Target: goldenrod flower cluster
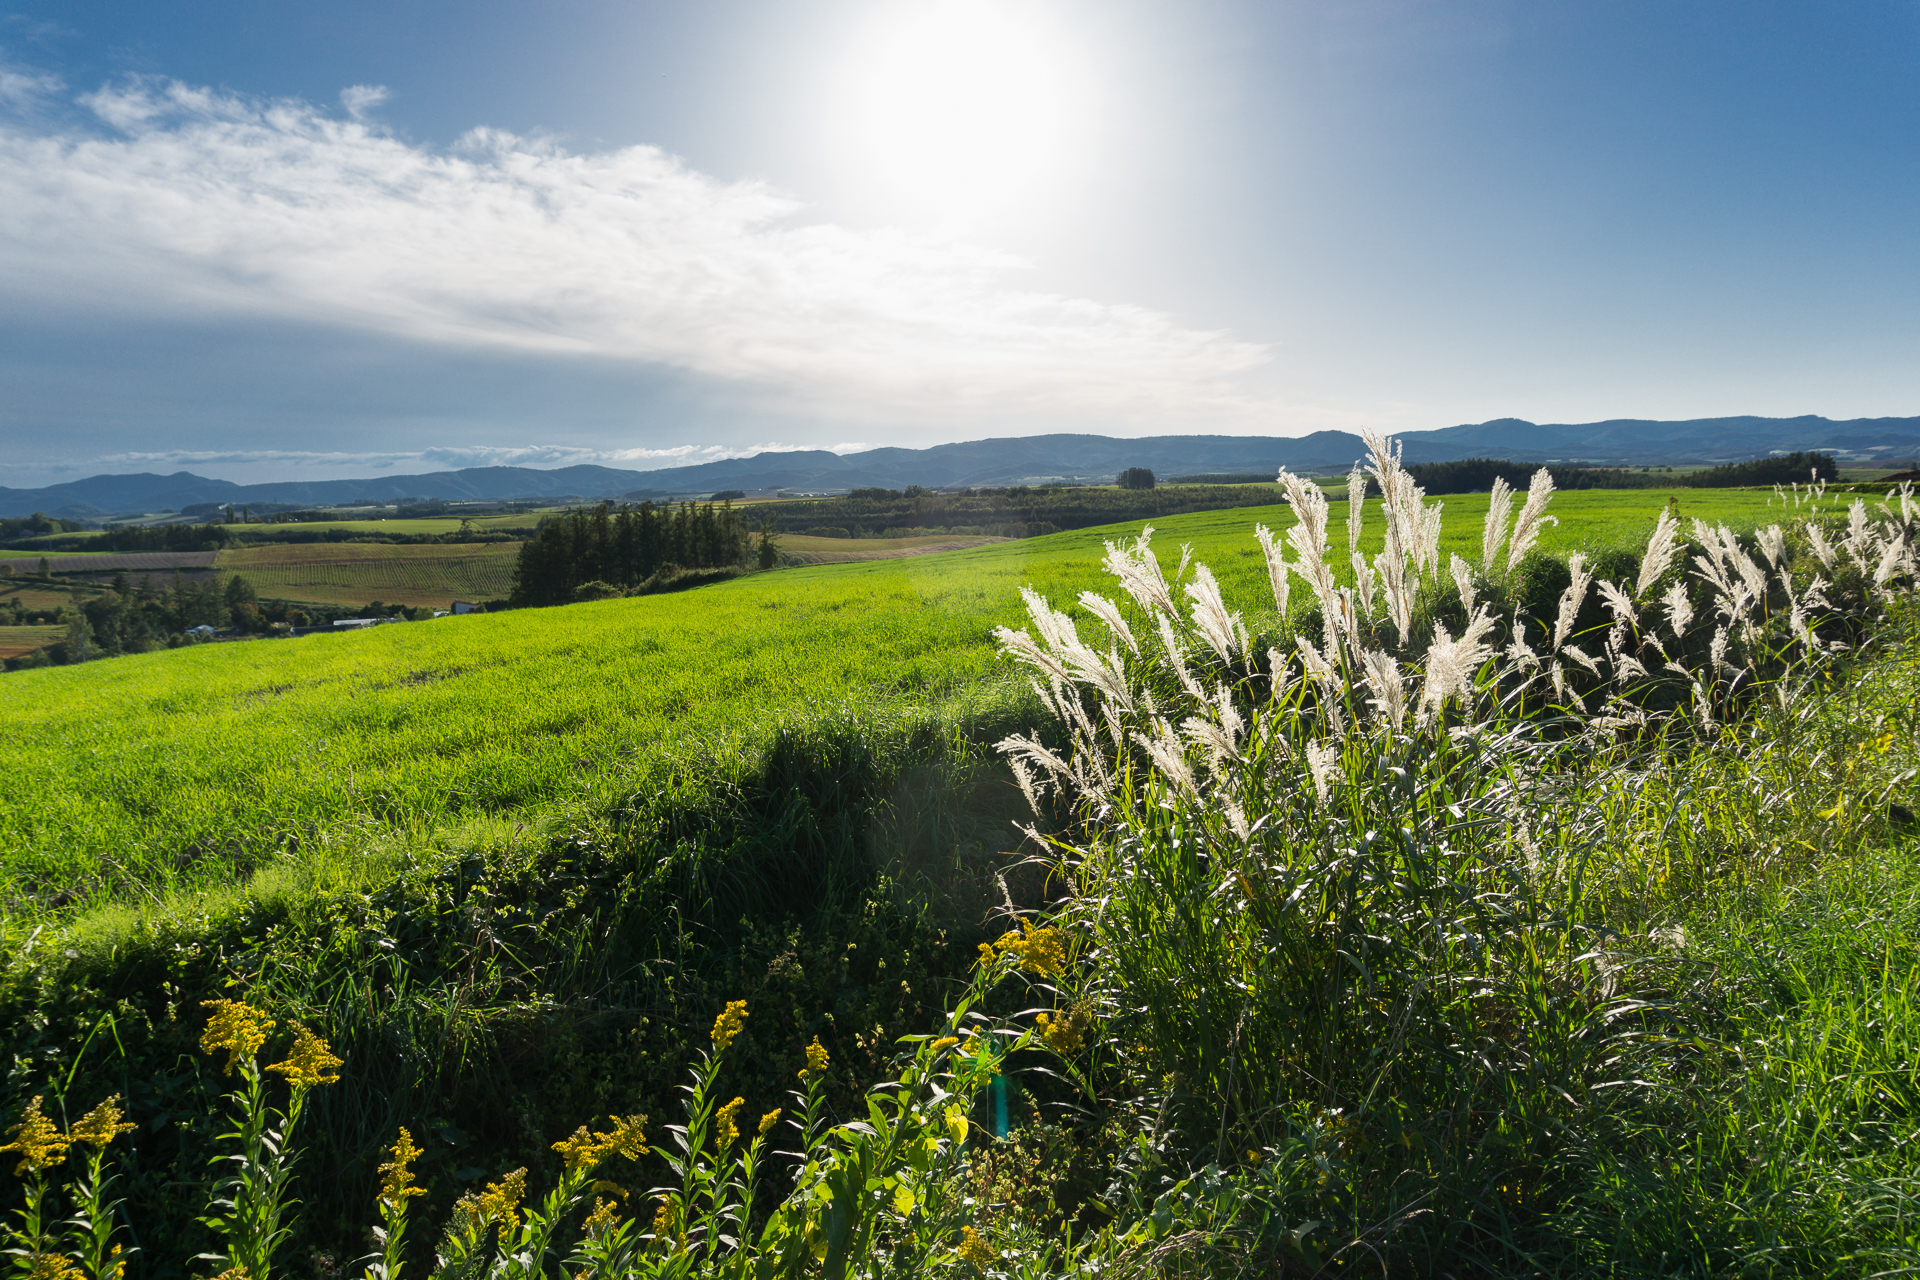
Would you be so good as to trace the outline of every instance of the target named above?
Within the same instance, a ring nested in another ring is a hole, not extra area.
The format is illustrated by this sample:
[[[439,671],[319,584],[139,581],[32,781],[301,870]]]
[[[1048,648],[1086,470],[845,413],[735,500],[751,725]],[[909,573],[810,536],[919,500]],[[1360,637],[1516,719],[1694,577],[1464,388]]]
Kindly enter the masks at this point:
[[[241,1059],[251,1059],[265,1042],[267,1035],[277,1024],[262,1012],[244,1003],[225,1000],[202,1001],[202,1007],[210,1009],[207,1027],[200,1041],[201,1050],[211,1055],[223,1050],[229,1054],[223,1070],[230,1076]]]
[[[1055,976],[1065,971],[1067,961],[1065,936],[1060,930],[1050,926],[1035,929],[1029,919],[1022,918],[1022,933],[1008,932],[991,944],[982,944],[983,958],[991,962],[998,955],[1013,955],[1021,968],[1045,976]]]
[[[998,1252],[971,1226],[965,1226],[963,1230],[963,1237],[956,1249],[957,1254],[965,1261],[979,1268],[984,1268],[998,1259]]]
[[[92,1146],[97,1150],[104,1150],[118,1135],[135,1130],[138,1126],[123,1122],[123,1113],[119,1106],[121,1095],[115,1094],[97,1105],[72,1127],[70,1134],[72,1141]]]
[[[776,1109],[763,1115],[759,1123],[758,1132],[761,1136],[766,1135],[778,1121],[782,1113],[782,1109]]]
[[[712,1032],[712,1042],[715,1051],[724,1051],[743,1028],[748,1013],[746,1001],[729,1002],[717,1017]]]
[[[959,1036],[946,1036],[935,1040],[932,1045],[932,1051],[937,1052],[960,1044]]]
[[[84,1272],[76,1263],[61,1254],[37,1253],[31,1255],[25,1273],[24,1280],[84,1280]]]
[[[656,1244],[665,1249],[676,1247],[684,1247],[685,1239],[683,1234],[676,1239],[675,1232],[676,1217],[671,1203],[663,1198],[659,1204],[650,1232]]]
[[[587,1238],[597,1240],[612,1230],[619,1221],[615,1201],[596,1196],[593,1210],[583,1224],[583,1231]]]
[[[413,1186],[414,1176],[409,1166],[422,1152],[414,1143],[408,1130],[401,1126],[396,1141],[391,1148],[389,1161],[378,1166],[382,1179],[378,1199],[381,1204],[396,1212],[404,1210],[406,1198],[424,1195],[426,1190]]]
[[[816,1078],[825,1071],[829,1062],[829,1055],[816,1036],[805,1050],[806,1066],[799,1074],[802,1080]]]
[[[552,1144],[552,1149],[560,1153],[569,1172],[593,1168],[609,1156],[617,1154],[636,1161],[646,1152],[644,1129],[646,1116],[623,1117],[610,1117],[614,1129],[610,1132],[589,1132],[586,1126],[581,1126],[568,1138]]]
[[[244,1265],[235,1265],[213,1278],[213,1280],[251,1280],[248,1272]]]
[[[717,1136],[717,1143],[720,1150],[726,1151],[738,1138],[737,1113],[745,1104],[744,1097],[738,1097],[721,1107],[716,1114]]]
[[[344,1062],[333,1054],[326,1042],[312,1033],[306,1026],[296,1024],[296,1043],[288,1060],[266,1066],[265,1071],[282,1075],[297,1089],[339,1082],[338,1069]]]
[[[1049,1048],[1063,1056],[1077,1052],[1085,1045],[1086,1036],[1093,1026],[1093,1018],[1083,1010],[1075,1009],[1057,1019],[1044,1010],[1035,1017],[1036,1029]]]
[[[462,1233],[480,1233],[496,1222],[504,1235],[517,1229],[520,1219],[519,1208],[525,1192],[527,1169],[521,1168],[509,1174],[499,1182],[490,1183],[483,1193],[463,1196],[454,1206],[454,1229]]]
[[[57,1125],[42,1113],[42,1097],[36,1096],[30,1100],[20,1122],[9,1130],[10,1142],[0,1148],[0,1152],[18,1152],[22,1157],[15,1170],[16,1175],[24,1177],[30,1172],[40,1172],[63,1163],[71,1139],[61,1133]]]

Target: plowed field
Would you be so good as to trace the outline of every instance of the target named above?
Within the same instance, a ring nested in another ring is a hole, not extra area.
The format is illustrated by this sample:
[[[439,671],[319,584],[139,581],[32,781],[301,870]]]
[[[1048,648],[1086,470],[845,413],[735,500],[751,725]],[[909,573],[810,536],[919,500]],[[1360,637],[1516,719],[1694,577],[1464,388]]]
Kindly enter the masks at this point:
[[[286,544],[222,551],[215,564],[219,571],[244,575],[261,597],[327,604],[360,605],[376,600],[391,604],[445,608],[454,599],[481,601],[505,597],[510,590],[519,543],[405,545],[353,544]]]

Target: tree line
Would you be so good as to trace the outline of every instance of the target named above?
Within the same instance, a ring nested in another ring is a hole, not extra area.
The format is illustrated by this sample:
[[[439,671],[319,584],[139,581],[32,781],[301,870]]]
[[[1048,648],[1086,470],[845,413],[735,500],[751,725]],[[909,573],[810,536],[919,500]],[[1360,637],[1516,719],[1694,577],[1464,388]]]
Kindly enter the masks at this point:
[[[752,535],[744,513],[728,503],[646,503],[614,509],[609,503],[544,518],[534,536],[521,545],[511,599],[514,605],[549,605],[571,602],[583,588],[630,589],[677,570],[718,569],[745,565],[752,553]],[[764,550],[771,552],[771,544],[763,539]],[[588,594],[611,594],[609,589]]]
[[[1200,511],[1272,504],[1279,500],[1271,488],[1205,486],[1126,489],[1097,486],[1062,485],[970,489],[935,493],[915,485],[903,490],[864,487],[837,498],[782,502],[763,508],[776,531],[820,536],[897,537],[939,533],[957,533],[1017,537]]]

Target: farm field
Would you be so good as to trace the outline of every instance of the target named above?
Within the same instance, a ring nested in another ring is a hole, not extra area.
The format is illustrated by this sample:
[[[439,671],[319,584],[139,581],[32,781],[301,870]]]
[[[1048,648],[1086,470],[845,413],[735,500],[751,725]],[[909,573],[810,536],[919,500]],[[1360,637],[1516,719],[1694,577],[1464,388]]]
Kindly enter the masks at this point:
[[[65,632],[65,628],[56,626],[26,626],[20,627],[0,626],[0,659],[22,657],[61,638]]]
[[[1021,622],[1020,586],[1032,586],[1063,606],[1084,589],[1111,590],[1099,566],[1102,539],[1131,535],[1132,526],[1078,531],[931,556],[781,570],[675,594],[385,627],[364,633],[178,651],[9,675],[0,720],[0,769],[16,783],[0,795],[0,909],[12,915],[227,881],[294,847],[324,846],[353,857],[383,841],[445,847],[597,811],[672,774],[676,761],[700,757],[717,776],[743,764],[781,727],[844,708],[924,709],[1015,696],[992,647],[992,627]],[[1251,532],[1256,521],[1284,530],[1293,520],[1282,505],[1168,518],[1155,537],[1164,558],[1188,542],[1251,621],[1273,620],[1264,564]],[[1642,539],[1668,495],[1658,490],[1561,494],[1542,548],[1563,551]],[[1753,524],[1767,516],[1764,494],[1682,492],[1681,514]],[[246,573],[266,595],[276,562],[289,574],[309,572],[296,555],[340,551],[341,547],[261,547],[221,566]],[[1451,498],[1445,547],[1476,556],[1485,496]],[[341,568],[343,599],[383,594],[351,566]],[[365,552],[445,552],[445,547],[366,547]]]
[[[446,608],[454,598],[479,601],[501,598],[509,594],[519,543],[431,544],[305,543],[229,548],[220,552],[214,566],[223,573],[243,575],[261,597],[324,604],[360,605],[376,600],[391,604]]]
[[[888,539],[874,538],[826,538],[784,533],[777,538],[778,550],[794,561],[806,565],[886,559],[961,550],[1006,541],[1002,538],[930,536]]]

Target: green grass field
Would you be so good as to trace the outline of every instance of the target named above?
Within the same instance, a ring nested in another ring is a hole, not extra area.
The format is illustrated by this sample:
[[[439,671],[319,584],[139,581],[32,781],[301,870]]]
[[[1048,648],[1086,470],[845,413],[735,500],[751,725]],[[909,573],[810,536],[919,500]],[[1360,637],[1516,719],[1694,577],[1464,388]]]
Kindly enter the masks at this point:
[[[0,904],[18,915],[223,882],[294,847],[332,846],[353,857],[384,842],[441,846],[496,839],[501,831],[559,824],[653,785],[687,758],[745,759],[778,728],[839,705],[931,705],[981,697],[1006,676],[992,649],[992,626],[1022,621],[1019,587],[1031,586],[1064,605],[1084,589],[1110,590],[1099,564],[1102,539],[1135,532],[1114,526],[934,556],[784,570],[675,594],[403,625],[352,635],[208,647],[9,675],[0,720],[0,774],[14,781],[0,796]],[[1169,556],[1189,542],[1251,619],[1272,607],[1253,525],[1291,526],[1287,507],[1204,513],[1165,520],[1155,542]],[[1546,549],[1605,545],[1643,538],[1666,493],[1586,491],[1557,497]],[[1682,514],[1753,523],[1767,514],[1763,495],[1720,491],[1680,494]],[[1450,499],[1448,546],[1475,556],[1485,497]]]

